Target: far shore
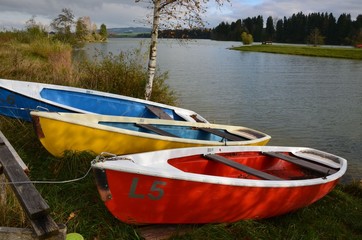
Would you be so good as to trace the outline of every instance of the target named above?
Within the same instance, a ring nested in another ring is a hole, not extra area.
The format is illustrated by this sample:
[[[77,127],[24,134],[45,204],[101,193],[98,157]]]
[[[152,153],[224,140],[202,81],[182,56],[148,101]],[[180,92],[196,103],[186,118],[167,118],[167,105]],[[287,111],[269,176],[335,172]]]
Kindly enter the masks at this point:
[[[280,54],[300,55],[305,56],[320,57],[337,58],[358,60],[362,60],[362,48],[340,47],[333,47],[323,46],[323,47],[308,45],[302,46],[304,45],[290,45],[272,44],[264,44],[244,45],[237,47],[233,47],[229,49],[243,51],[260,52]]]

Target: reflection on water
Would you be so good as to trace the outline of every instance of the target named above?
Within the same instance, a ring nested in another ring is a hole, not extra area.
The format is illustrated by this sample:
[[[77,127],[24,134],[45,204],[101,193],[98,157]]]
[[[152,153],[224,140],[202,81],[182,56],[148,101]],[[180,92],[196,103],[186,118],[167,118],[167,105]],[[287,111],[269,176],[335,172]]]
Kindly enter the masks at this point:
[[[339,155],[347,159],[349,164],[345,180],[362,179],[362,61],[282,55],[233,51],[226,48],[241,44],[234,42],[218,42],[206,40],[191,41],[187,44],[181,44],[173,40],[161,40],[159,45],[158,64],[162,71],[169,71],[169,85],[179,94],[180,106],[191,109],[199,113],[212,122],[227,124],[247,126],[267,133],[272,136],[271,145],[302,146],[315,148]],[[105,53],[110,52],[117,54],[122,51],[139,46],[139,39],[110,39],[109,43],[87,45],[86,50],[88,56],[92,56],[95,48]]]

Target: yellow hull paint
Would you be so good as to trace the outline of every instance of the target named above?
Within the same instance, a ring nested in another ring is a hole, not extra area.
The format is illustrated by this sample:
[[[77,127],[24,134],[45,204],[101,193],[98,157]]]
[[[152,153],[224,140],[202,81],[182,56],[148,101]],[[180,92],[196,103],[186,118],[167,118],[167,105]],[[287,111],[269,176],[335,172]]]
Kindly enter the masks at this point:
[[[207,141],[198,141],[201,143],[186,141],[183,142],[182,139],[175,140],[159,139],[155,139],[151,137],[139,136],[132,134],[122,133],[114,131],[110,131],[89,126],[63,121],[51,119],[45,117],[39,116],[37,125],[41,127],[42,136],[38,135],[41,142],[46,149],[53,155],[60,158],[66,150],[75,151],[90,151],[99,154],[103,152],[106,152],[119,155],[120,154],[127,154],[151,151],[166,149],[205,146],[224,146],[225,142]],[[270,138],[259,141],[242,141],[228,142],[228,145],[257,145],[261,146],[267,144]]]

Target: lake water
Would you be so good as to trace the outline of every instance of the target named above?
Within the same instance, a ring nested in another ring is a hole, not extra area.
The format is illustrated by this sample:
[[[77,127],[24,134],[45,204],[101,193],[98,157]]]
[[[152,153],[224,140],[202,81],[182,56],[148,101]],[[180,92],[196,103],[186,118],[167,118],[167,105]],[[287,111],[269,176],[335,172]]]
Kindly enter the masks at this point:
[[[348,160],[348,171],[343,181],[362,179],[362,61],[284,55],[233,51],[226,48],[241,45],[237,42],[221,42],[206,40],[189,41],[186,45],[174,40],[166,40],[160,39],[157,63],[162,71],[169,71],[168,85],[179,94],[179,106],[196,111],[211,122],[244,126],[256,129],[271,135],[272,139],[269,145],[300,146],[310,147],[329,152],[343,157]],[[111,52],[116,54],[139,46],[140,39],[110,39],[108,43],[89,44],[83,50],[91,57],[95,49],[105,53]]]

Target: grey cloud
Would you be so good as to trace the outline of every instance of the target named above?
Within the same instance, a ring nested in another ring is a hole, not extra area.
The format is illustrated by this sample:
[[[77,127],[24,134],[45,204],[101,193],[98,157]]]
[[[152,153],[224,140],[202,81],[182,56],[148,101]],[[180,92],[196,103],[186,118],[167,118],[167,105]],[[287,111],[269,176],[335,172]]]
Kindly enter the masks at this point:
[[[93,22],[98,24],[105,23],[107,27],[128,26],[136,26],[145,19],[150,10],[145,7],[148,0],[138,3],[133,0],[14,0],[0,0],[0,29],[4,26],[14,26],[18,27],[19,21],[25,18],[29,19],[33,14],[47,24],[59,14],[63,8],[70,8],[76,17],[89,16]],[[350,13],[352,18],[356,18],[362,11],[360,0],[346,0],[342,1],[338,0],[323,1],[307,0],[231,0],[231,4],[225,3],[221,8],[216,8],[214,4],[209,4],[209,10],[205,15],[204,19],[210,23],[208,27],[214,27],[222,21],[234,21],[241,19],[262,15],[265,19],[270,16],[277,18],[290,17],[293,13],[302,12],[307,14],[313,12],[325,12],[332,13],[336,17],[343,13]],[[48,19],[48,23],[43,19]]]
[[[232,8],[233,16],[239,18],[243,18],[257,16],[262,14],[265,19],[269,16],[280,18],[283,18],[284,16],[288,17],[295,13],[302,12],[306,14],[316,12],[325,12],[332,13],[336,17],[343,13],[347,13],[351,14],[352,18],[356,18],[360,14],[362,14],[362,5],[360,0],[347,0],[343,1],[337,0],[324,1],[306,0],[301,1],[299,0],[273,0],[253,1],[259,3],[253,4],[245,4],[246,2],[249,3],[252,1],[246,1],[240,0],[238,1],[232,1],[233,6]]]
[[[16,28],[21,28],[19,21],[20,19],[24,20],[24,18],[29,19],[33,16],[36,16],[35,20],[38,21],[40,17],[42,19],[41,23],[45,25],[49,25],[52,19],[56,18],[63,8],[68,8],[72,10],[76,18],[84,16],[88,16],[98,25],[104,23],[112,27],[119,26],[134,26],[139,18],[143,18],[148,10],[145,8],[144,4],[135,3],[134,1],[99,0],[65,0],[61,1],[51,0],[19,0],[15,1],[11,0],[0,0],[0,29],[3,27],[8,27],[12,25]],[[25,21],[21,24],[21,25],[25,25]]]

